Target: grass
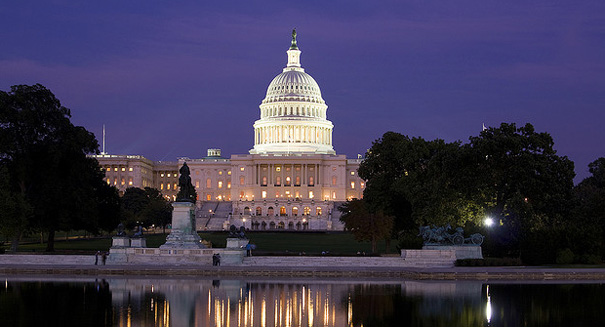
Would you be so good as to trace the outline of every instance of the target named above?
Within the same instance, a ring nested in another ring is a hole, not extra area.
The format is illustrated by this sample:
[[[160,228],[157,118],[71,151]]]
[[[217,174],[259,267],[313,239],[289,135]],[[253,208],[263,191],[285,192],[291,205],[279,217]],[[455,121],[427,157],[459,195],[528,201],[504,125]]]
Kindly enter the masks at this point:
[[[367,242],[356,242],[351,233],[341,232],[328,233],[318,232],[313,233],[287,232],[249,232],[247,235],[251,243],[257,246],[254,253],[260,255],[297,255],[303,252],[309,255],[317,255],[329,250],[330,255],[356,255],[357,251],[371,254],[371,244]],[[62,240],[55,241],[55,250],[60,253],[93,253],[97,251],[108,251],[111,245],[111,237],[97,238]],[[218,248],[225,247],[228,233],[224,232],[200,232],[201,238],[211,242],[213,246]],[[148,247],[155,248],[165,243],[166,234],[151,234],[146,236]],[[19,252],[44,252],[47,244],[32,243],[19,246]],[[385,242],[381,241],[377,244],[379,252],[385,253]],[[396,241],[392,239],[389,253],[396,253]]]

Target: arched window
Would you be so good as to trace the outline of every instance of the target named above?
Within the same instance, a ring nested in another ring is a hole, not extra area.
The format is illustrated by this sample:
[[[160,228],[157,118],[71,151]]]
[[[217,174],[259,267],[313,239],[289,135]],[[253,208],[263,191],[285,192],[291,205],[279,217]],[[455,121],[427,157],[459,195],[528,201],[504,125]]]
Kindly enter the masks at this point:
[[[281,185],[281,178],[282,177],[278,176],[276,178],[276,185],[279,186]]]
[[[289,230],[293,230],[294,228],[294,224],[291,220],[288,224],[288,228]]]
[[[262,186],[267,186],[267,178],[265,175],[262,179]]]
[[[309,186],[314,186],[314,178],[315,177],[311,176],[309,178]]]
[[[283,229],[285,228],[285,224],[282,220],[282,222],[279,222],[278,225],[278,229]]]
[[[269,228],[270,229],[272,230],[275,229],[275,222],[272,221],[271,223],[270,221]]]
[[[273,216],[274,214],[274,208],[272,207],[268,207],[267,216]]]
[[[316,216],[321,216],[322,214],[322,208],[320,207],[316,207]]]
[[[336,176],[332,176],[332,184],[333,186],[336,185],[337,181],[337,177]]]
[[[298,214],[298,209],[297,207],[293,207],[292,210],[292,214],[293,216],[297,216]]]
[[[287,209],[283,206],[281,207],[280,208],[280,216],[285,216],[287,215],[286,210]]]
[[[261,207],[257,207],[256,210],[256,216],[261,216],[262,214],[262,209]]]
[[[310,207],[304,207],[303,215],[310,215],[311,210]]]
[[[296,186],[300,186],[300,176],[296,176],[295,185]]]
[[[264,220],[261,224],[261,228],[262,230],[266,230],[266,227],[267,225],[265,221]]]
[[[245,215],[249,215],[250,213],[250,209],[249,207],[245,207],[244,209],[244,213]]]
[[[290,186],[291,182],[291,179],[288,175],[286,178],[286,182],[285,184],[286,186]]]

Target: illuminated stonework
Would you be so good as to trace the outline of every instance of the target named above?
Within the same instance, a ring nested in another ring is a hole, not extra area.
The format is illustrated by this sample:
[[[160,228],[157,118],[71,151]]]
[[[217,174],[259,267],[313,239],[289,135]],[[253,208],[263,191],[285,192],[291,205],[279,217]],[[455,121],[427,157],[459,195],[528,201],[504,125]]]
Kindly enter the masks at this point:
[[[288,62],[282,73],[276,76],[269,85],[266,95],[260,106],[260,119],[254,123],[255,141],[254,148],[250,150],[250,154],[287,153],[335,154],[332,144],[332,136],[333,124],[326,118],[327,106],[321,95],[320,89],[317,83],[310,75],[305,72],[300,63],[300,56],[301,52],[296,45],[296,41],[294,38],[292,47],[287,51],[288,57]]]

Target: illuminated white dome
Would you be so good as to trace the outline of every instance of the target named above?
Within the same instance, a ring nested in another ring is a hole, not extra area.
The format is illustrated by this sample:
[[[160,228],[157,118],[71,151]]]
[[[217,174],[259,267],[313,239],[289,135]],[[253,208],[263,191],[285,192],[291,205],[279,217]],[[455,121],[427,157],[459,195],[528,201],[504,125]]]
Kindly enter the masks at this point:
[[[275,77],[270,84],[265,97],[260,106],[260,119],[254,123],[255,135],[255,146],[249,153],[310,153],[335,154],[332,145],[332,134],[333,124],[326,117],[327,106],[322,98],[320,89],[316,81],[304,71],[300,64],[300,51],[297,46],[295,32],[293,32],[292,45],[288,51],[288,63],[283,72]]]

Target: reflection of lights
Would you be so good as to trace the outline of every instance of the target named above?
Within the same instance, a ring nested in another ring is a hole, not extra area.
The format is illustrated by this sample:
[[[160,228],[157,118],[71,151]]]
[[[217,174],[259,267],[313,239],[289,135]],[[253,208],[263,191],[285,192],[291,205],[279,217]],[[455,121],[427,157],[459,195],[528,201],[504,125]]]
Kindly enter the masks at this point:
[[[486,311],[486,318],[488,323],[490,323],[491,319],[492,313],[491,299],[489,291],[489,285],[487,285],[487,288],[486,292],[487,296]]]
[[[348,326],[352,326],[352,302],[350,294],[349,294],[348,298],[347,315],[347,324]]]

